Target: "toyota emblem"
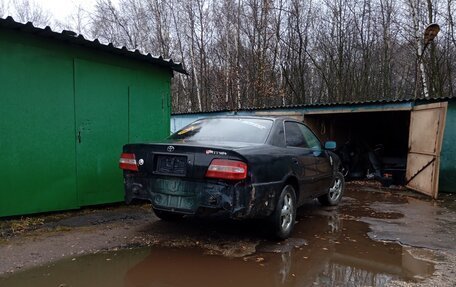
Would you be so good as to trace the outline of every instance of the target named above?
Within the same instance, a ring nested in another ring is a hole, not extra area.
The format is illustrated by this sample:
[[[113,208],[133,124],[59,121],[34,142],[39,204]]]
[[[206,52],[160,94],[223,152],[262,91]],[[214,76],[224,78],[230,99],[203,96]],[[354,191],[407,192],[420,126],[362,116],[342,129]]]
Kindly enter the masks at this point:
[[[168,146],[167,149],[168,152],[173,152],[175,150],[174,146]]]

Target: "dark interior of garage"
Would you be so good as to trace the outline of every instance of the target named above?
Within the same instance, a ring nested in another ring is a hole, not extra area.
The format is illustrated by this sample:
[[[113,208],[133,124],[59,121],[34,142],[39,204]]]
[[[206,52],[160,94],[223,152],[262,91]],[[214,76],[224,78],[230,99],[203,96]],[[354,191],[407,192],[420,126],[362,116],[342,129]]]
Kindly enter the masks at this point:
[[[336,141],[337,145],[336,152],[342,160],[347,179],[378,179],[385,185],[389,185],[394,184],[399,185],[404,184],[405,173],[408,149],[408,143],[410,120],[410,111],[379,111],[381,112],[332,113],[305,115],[305,121],[317,134],[322,142],[330,140]]]

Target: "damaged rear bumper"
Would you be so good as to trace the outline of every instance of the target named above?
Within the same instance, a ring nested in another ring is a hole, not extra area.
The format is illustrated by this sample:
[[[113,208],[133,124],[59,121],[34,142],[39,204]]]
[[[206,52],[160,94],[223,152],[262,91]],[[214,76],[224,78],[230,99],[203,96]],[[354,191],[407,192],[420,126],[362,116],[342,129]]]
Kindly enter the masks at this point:
[[[153,208],[163,210],[179,213],[196,215],[201,214],[216,214],[232,218],[259,218],[269,216],[275,208],[277,194],[283,183],[277,182],[262,184],[248,184],[244,182],[233,183],[220,181],[197,181],[172,177],[159,177],[155,178],[132,176],[125,176],[124,182],[125,190],[125,199],[128,204],[134,199],[149,200],[152,204]]]

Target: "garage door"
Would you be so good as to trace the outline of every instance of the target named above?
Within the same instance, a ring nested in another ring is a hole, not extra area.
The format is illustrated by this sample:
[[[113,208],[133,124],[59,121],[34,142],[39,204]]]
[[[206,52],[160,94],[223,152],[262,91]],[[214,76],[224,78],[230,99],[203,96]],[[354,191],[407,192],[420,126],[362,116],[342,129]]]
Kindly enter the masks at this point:
[[[440,156],[447,106],[446,102],[418,106],[414,107],[411,113],[410,131],[409,138],[409,151],[407,161],[407,170],[406,175],[407,183],[407,187],[437,199],[440,160]]]
[[[121,201],[123,197],[122,173],[118,166],[118,158],[123,145],[128,142],[128,114],[129,84],[126,78],[129,73],[120,67],[76,59],[75,64],[75,95],[76,129],[77,187],[79,202],[81,206]]]

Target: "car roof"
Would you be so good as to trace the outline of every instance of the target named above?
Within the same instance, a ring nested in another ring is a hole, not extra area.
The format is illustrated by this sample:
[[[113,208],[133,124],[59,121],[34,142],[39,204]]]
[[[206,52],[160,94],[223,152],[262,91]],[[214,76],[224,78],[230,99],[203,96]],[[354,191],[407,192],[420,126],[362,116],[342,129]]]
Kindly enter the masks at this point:
[[[226,118],[230,119],[231,118],[253,119],[263,119],[275,121],[284,120],[296,121],[300,122],[297,120],[289,117],[279,116],[253,116],[235,115],[220,115],[222,116],[217,116],[200,118],[199,120],[204,119],[211,119],[216,118],[221,119]]]

